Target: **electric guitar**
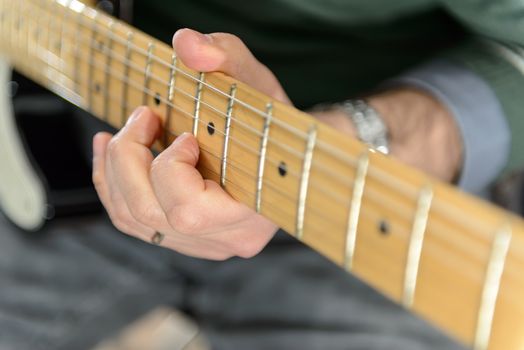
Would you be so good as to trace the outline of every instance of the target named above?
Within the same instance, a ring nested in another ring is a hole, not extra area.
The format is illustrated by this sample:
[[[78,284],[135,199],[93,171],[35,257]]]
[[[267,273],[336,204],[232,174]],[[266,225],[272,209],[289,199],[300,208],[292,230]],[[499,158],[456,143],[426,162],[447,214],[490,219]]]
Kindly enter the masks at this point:
[[[148,105],[163,119],[164,133],[157,145],[160,150],[183,132],[190,131],[197,137],[201,150],[199,169],[205,177],[217,181],[233,197],[270,219],[291,234],[402,305],[427,319],[467,345],[479,349],[524,349],[524,223],[522,219],[378,153],[294,108],[274,101],[246,85],[220,73],[206,74],[190,70],[181,63],[170,47],[135,29],[76,0],[0,0],[0,52],[3,56],[0,78],[7,79],[8,63],[27,76],[115,127],[123,126],[130,112],[139,105]],[[14,137],[8,97],[4,93],[0,102],[0,159],[2,178],[0,189],[2,208],[12,220],[25,229],[36,229],[44,222],[46,197]]]

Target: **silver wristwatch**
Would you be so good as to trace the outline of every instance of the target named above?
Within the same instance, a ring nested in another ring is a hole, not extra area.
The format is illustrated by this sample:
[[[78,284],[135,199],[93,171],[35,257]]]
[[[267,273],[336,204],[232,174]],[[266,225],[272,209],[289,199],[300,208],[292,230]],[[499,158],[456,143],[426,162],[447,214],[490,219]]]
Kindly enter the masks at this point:
[[[359,139],[381,153],[385,154],[389,154],[388,130],[384,122],[378,112],[363,100],[348,100],[338,104],[338,107],[344,110],[355,126],[356,132]]]

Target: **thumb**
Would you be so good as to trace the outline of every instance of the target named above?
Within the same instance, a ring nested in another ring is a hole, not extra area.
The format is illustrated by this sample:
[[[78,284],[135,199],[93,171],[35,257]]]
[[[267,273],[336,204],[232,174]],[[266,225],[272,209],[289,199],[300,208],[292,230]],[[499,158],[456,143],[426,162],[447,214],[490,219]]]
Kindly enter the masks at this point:
[[[251,86],[268,95],[282,102],[290,104],[290,101],[277,79],[267,67],[258,61],[240,39],[232,34],[222,33],[215,33],[205,35],[190,29],[181,29],[174,34],[173,41],[173,47],[178,56],[187,67],[194,70],[205,72],[220,71]]]

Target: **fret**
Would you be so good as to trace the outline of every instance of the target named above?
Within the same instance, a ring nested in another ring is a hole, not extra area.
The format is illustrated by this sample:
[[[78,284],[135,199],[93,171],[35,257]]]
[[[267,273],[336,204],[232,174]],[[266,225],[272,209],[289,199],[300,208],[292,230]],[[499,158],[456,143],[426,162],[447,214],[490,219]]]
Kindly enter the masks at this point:
[[[347,227],[344,260],[344,265],[347,270],[351,271],[353,267],[353,262],[356,240],[360,211],[369,164],[369,156],[366,150],[358,159],[356,173],[353,188]]]
[[[18,2],[12,1],[10,5],[10,11],[11,17],[9,22],[8,20],[8,28],[9,34],[8,33],[9,50],[13,52],[16,48],[15,44],[14,27],[14,20],[16,15],[16,11],[15,6]]]
[[[149,91],[150,91],[151,70],[153,59],[154,43],[150,42],[148,45],[146,60],[146,63],[144,77],[144,87],[143,100],[142,104],[147,105]]]
[[[94,58],[96,45],[96,41],[98,34],[98,26],[97,24],[98,12],[95,12],[92,23],[90,45],[88,63],[89,64],[88,71],[88,110],[93,112],[93,98],[94,88],[93,84],[94,66],[95,65]]]
[[[47,16],[47,27],[46,31],[47,35],[46,46],[44,47],[47,51],[46,56],[48,60],[47,64],[49,61],[50,53],[53,52],[52,35],[54,34],[53,23],[51,14],[54,13],[52,6],[55,2],[46,2],[45,9],[44,7],[45,13],[46,18]]]
[[[40,11],[41,11],[40,16],[38,23],[38,35],[36,44],[37,58],[42,58],[42,48],[46,47],[43,43],[46,38],[48,42],[48,38],[50,34],[49,30],[50,26],[51,19],[48,13],[49,2],[43,1],[41,2]],[[48,66],[43,67],[42,72],[43,77],[51,84],[53,83],[50,78],[48,73],[49,67],[49,55],[46,53],[42,62]],[[46,19],[47,21],[47,32],[44,28]],[[48,36],[44,38],[44,34]]]
[[[70,12],[68,11],[68,7],[71,2],[71,0],[67,0],[65,4],[62,4],[67,7],[61,9],[63,13],[62,14],[62,20],[60,34],[60,53],[59,53],[62,64],[62,70],[64,70],[64,58],[65,48],[66,26],[69,22]]]
[[[80,92],[81,87],[80,76],[80,40],[75,40],[75,46],[73,50],[74,54],[74,70],[73,75],[74,73],[75,90],[78,95],[82,95]],[[83,11],[78,11],[76,17],[77,22],[76,31],[76,37],[79,38],[81,37],[83,16]],[[70,9],[73,6],[74,2],[73,0],[69,5]]]
[[[225,126],[224,138],[222,158],[221,164],[220,179],[220,185],[224,188],[226,184],[226,176],[227,164],[228,152],[230,137],[231,120],[232,116],[233,109],[237,88],[236,84],[232,84],[230,89],[229,98],[226,115]]]
[[[124,70],[124,77],[127,78],[122,81],[123,86],[122,91],[122,105],[121,126],[125,125],[128,117],[127,113],[128,113],[127,109],[129,88],[129,83],[128,79],[130,70],[131,57],[132,53],[132,48],[134,36],[134,32],[128,32],[127,36],[125,53]]]
[[[32,31],[32,26],[36,28],[41,21],[41,17],[38,12],[35,6],[30,6],[29,9],[28,15],[36,19],[29,22],[26,31],[26,41],[27,59],[30,60],[37,58],[37,53],[36,46],[35,42],[38,41],[38,36],[32,38],[32,33],[39,33],[39,31]],[[1,29],[6,32],[7,28],[4,27]],[[34,66],[29,69],[34,71]],[[5,11],[5,7],[3,10]]]
[[[25,12],[28,19],[26,22],[25,35],[25,39],[24,37],[25,43],[24,51],[27,59],[31,59],[30,54],[30,44],[29,46],[30,35],[29,35],[31,27],[31,20],[29,19],[32,19],[34,15],[34,8],[31,6],[26,6],[26,8]],[[21,37],[20,43],[22,43],[22,34]]]
[[[201,72],[199,76],[195,97],[195,106],[194,113],[193,128],[192,132],[195,137],[197,137],[199,120],[200,120],[200,116],[201,96],[205,77],[205,73]],[[236,91],[236,86],[235,89]]]
[[[477,325],[474,343],[474,350],[484,350],[488,348],[490,336],[500,285],[501,278],[504,271],[506,259],[510,246],[512,235],[511,227],[508,225],[496,233],[493,240],[490,257],[487,266],[482,292],[477,321]]]
[[[255,206],[256,212],[260,214],[261,208],[262,190],[265,165],[266,161],[267,147],[269,136],[269,132],[271,124],[272,119],[273,105],[272,103],[268,103],[266,108],[265,119],[263,130],[263,133],[260,145],[259,158],[258,170],[257,179]]]
[[[49,71],[53,70],[53,74],[56,78],[53,81],[55,85],[55,88],[65,85],[65,79],[63,71],[63,63],[61,60],[61,56],[59,56],[59,52],[55,44],[58,35],[61,35],[61,27],[56,23],[52,19],[52,14],[58,14],[58,3],[54,1],[49,3],[47,15],[49,19],[48,24],[47,51],[46,56],[48,58],[47,63]],[[51,62],[57,63],[53,65]],[[58,21],[58,18],[55,20]]]
[[[313,124],[308,133],[306,148],[303,164],[302,173],[300,181],[300,185],[297,209],[296,228],[296,236],[300,241],[303,236],[304,220],[307,196],[307,191],[308,189],[310,172],[312,161],[314,148],[316,143],[317,132],[317,128],[315,124]]]
[[[108,31],[107,40],[108,40],[106,52],[106,62],[104,84],[105,88],[104,89],[104,108],[103,117],[104,121],[109,122],[110,104],[110,85],[111,77],[110,73],[112,64],[113,49],[114,43],[114,29],[116,24],[114,21],[110,21],[108,25]]]
[[[82,13],[85,11],[86,7],[86,5],[80,1],[78,0],[71,0],[70,5],[69,3],[69,8],[74,11],[78,13]]]
[[[53,89],[55,89],[59,86],[59,82],[55,80],[53,75],[57,73],[54,69],[55,65],[52,63],[54,58],[52,54],[53,54],[52,36],[54,32],[52,18],[51,13],[53,13],[52,4],[54,4],[50,2],[46,2],[45,9],[45,15],[47,18],[46,31],[47,35],[46,39],[46,43],[44,47],[45,51],[45,64],[46,76]]]
[[[17,37],[16,35],[17,44],[19,51],[20,55],[24,55],[24,53],[21,46],[20,45],[22,41],[22,29],[24,21],[23,17],[22,19],[22,14],[25,13],[24,9],[21,7],[25,4],[21,1],[17,1],[18,7],[18,14],[17,19],[15,22],[16,31]]]
[[[9,33],[10,41],[10,46],[11,50],[16,51],[17,49],[15,32],[16,22],[20,17],[20,13],[19,9],[17,12],[16,7],[19,6],[17,7],[21,6],[19,1],[14,1],[12,6],[12,14],[13,12],[12,21],[10,27],[10,35]]]
[[[174,53],[172,56],[170,72],[169,76],[170,76],[169,80],[167,96],[166,115],[166,121],[164,131],[164,146],[167,147],[169,140],[169,134],[171,131],[172,107],[174,96],[176,80],[176,76],[177,68],[176,70],[177,62],[177,57]]]
[[[24,20],[21,15],[25,12],[24,11],[23,7],[24,3],[20,1],[17,1],[18,9],[18,13],[17,18],[15,21],[16,36],[17,46],[20,55],[23,55],[24,53],[20,45],[20,44],[22,40],[22,28]]]
[[[405,270],[403,298],[402,303],[404,307],[411,308],[413,304],[418,274],[420,259],[421,258],[423,242],[430,210],[431,204],[433,197],[433,191],[430,185],[422,189],[419,195],[416,212],[414,218],[408,249],[406,266]]]
[[[49,5],[50,12],[46,14],[50,19],[49,24],[48,47],[49,53],[57,57],[60,61],[59,53],[59,49],[58,51],[56,43],[57,37],[61,38],[62,28],[62,24],[59,25],[58,20],[59,22],[58,10],[59,12],[58,4],[56,1],[52,1]],[[52,14],[56,15],[56,19],[51,20]]]
[[[7,5],[7,3],[3,5],[3,16],[2,14],[3,25],[2,32],[4,36],[4,38],[3,42],[5,46],[4,47],[5,52],[10,52],[11,50],[10,45],[11,41],[9,40],[10,30],[10,20],[12,16],[12,10],[11,10],[13,2],[9,0],[9,2],[7,2],[11,5]]]
[[[2,38],[1,43],[0,42],[1,47],[4,51],[8,51],[8,29],[7,31],[10,16],[9,15],[10,12],[7,7],[6,2],[7,1],[1,0],[2,4],[1,15],[1,29],[2,29],[0,34]]]

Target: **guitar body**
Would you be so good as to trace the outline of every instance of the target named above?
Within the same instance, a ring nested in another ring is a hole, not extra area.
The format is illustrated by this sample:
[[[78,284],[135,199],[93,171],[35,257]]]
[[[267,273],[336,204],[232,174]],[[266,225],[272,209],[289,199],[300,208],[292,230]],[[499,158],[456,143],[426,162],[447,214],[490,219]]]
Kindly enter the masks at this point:
[[[0,173],[0,208],[11,222],[25,231],[37,231],[50,220],[56,217],[94,212],[101,208],[91,181],[91,138],[99,130],[113,131],[112,129],[60,98],[15,73],[11,74],[11,70],[7,62],[2,63],[2,91],[0,127],[0,146],[3,151],[0,155],[0,162],[6,165]],[[18,92],[13,98],[9,87],[11,78],[16,84]]]
[[[46,181],[34,165],[21,136],[14,115],[8,83],[11,77],[11,68],[7,60],[0,58],[0,163],[2,167],[0,174],[0,205],[2,210],[13,223],[25,230],[34,231],[42,227],[45,221],[49,216],[48,196],[46,188]]]
[[[115,131],[104,123],[89,117],[86,113],[13,71],[10,61],[0,55],[0,161],[2,165],[0,173],[0,211],[16,226],[26,231],[38,231],[49,221],[58,216],[88,213],[100,210],[101,206],[91,182],[91,152],[90,147],[93,134],[100,130]],[[120,18],[130,20],[132,15],[132,0],[114,0],[101,2],[101,10],[118,13]],[[18,93],[16,99],[11,89],[12,80],[16,80]],[[83,1],[89,5],[95,5],[97,1]]]

